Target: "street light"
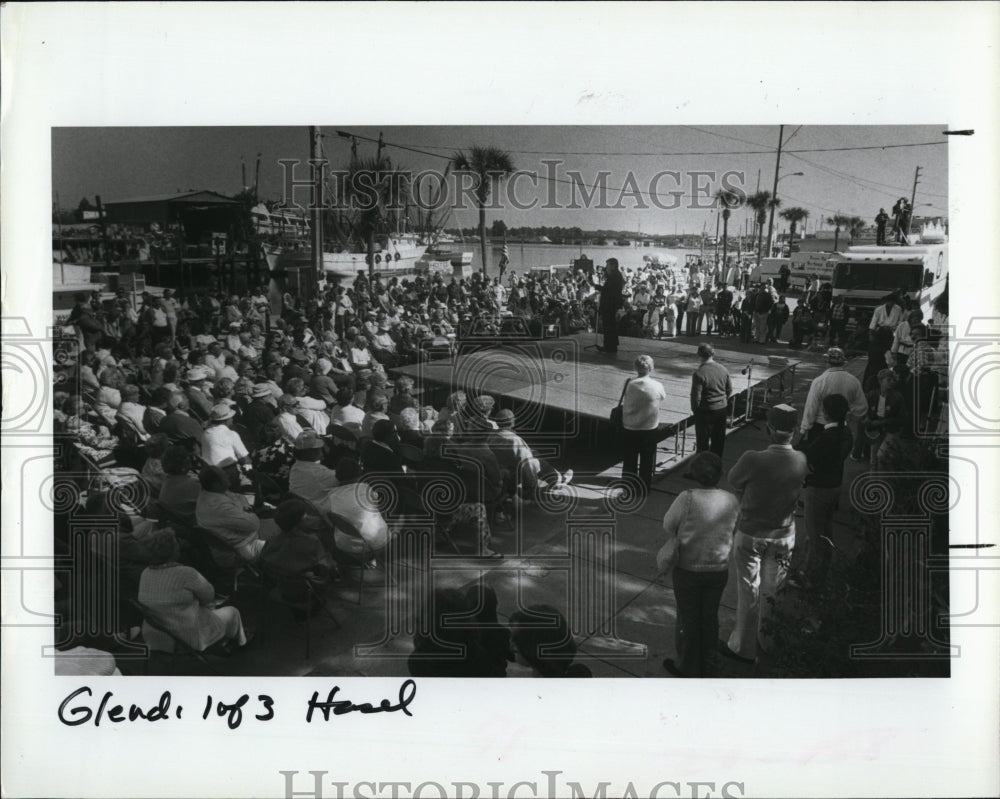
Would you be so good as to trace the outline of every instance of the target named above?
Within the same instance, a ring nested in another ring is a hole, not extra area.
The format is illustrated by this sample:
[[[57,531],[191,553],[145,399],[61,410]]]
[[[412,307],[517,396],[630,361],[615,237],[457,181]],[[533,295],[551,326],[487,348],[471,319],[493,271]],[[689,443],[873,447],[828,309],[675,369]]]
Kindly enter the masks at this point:
[[[777,186],[783,178],[791,176],[803,176],[805,172],[794,172],[792,173],[786,173],[782,175],[778,175],[774,184],[774,195],[771,199],[771,203],[768,228],[767,251],[770,256],[772,246],[773,226],[773,221],[775,208],[777,197]]]

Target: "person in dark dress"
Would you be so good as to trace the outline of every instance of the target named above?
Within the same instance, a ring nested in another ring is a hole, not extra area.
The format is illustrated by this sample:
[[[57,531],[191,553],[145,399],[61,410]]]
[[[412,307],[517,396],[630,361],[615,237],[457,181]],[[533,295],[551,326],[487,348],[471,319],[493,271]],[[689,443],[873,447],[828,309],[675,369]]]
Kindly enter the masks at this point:
[[[609,258],[606,263],[604,284],[599,287],[600,295],[599,310],[603,334],[603,346],[598,348],[602,352],[609,354],[616,354],[619,342],[616,313],[623,306],[623,293],[624,281],[619,269],[618,261],[614,258]]]

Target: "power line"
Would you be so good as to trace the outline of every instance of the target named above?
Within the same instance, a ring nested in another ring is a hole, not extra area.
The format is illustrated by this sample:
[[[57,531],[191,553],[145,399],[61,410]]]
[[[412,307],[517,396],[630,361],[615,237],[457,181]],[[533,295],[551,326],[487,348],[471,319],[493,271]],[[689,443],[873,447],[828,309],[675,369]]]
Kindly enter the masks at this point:
[[[751,151],[679,151],[673,152],[655,151],[544,151],[509,149],[509,153],[521,155],[576,155],[599,156],[643,157],[719,156],[724,155],[773,155],[774,149]],[[838,147],[818,148],[808,148],[792,151],[783,151],[792,154],[818,152],[835,152],[880,150],[945,145],[947,141],[925,142]],[[434,157],[450,160],[450,156],[443,155],[439,152],[435,152],[393,142],[383,141],[384,146],[389,146]],[[422,145],[433,150],[445,150],[453,152],[464,149],[460,147],[437,145]],[[378,140],[358,134],[348,134],[346,136],[373,142]]]
[[[906,192],[908,189],[904,187],[894,186],[865,178],[858,177],[822,164],[803,158],[792,153],[793,157],[817,169],[850,182],[853,182],[862,187],[874,190],[873,187],[879,187],[891,189],[895,192]],[[947,199],[948,195],[923,191],[922,194]]]

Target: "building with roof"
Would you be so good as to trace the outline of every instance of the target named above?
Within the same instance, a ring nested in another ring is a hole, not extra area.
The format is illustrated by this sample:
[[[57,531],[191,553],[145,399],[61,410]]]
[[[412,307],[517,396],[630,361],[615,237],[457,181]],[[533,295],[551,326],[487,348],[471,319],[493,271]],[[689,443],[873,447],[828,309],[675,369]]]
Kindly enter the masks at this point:
[[[152,224],[163,226],[185,222],[187,218],[197,214],[209,228],[216,225],[213,229],[225,230],[241,207],[238,201],[213,191],[203,190],[137,197],[104,202],[107,222],[114,224],[123,224],[147,227]]]

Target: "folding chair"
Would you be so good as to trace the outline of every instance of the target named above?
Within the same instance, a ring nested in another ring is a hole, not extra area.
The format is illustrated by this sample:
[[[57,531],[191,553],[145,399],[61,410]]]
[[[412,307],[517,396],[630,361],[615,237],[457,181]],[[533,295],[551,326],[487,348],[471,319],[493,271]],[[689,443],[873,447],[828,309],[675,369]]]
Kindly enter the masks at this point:
[[[265,564],[261,564],[262,577],[273,584],[270,590],[262,590],[262,600],[269,599],[279,605],[289,608],[295,616],[302,613],[305,630],[305,658],[309,660],[311,653],[311,615],[317,605],[334,624],[337,630],[342,629],[342,625],[326,604],[326,598],[317,589],[317,583],[307,574],[292,574],[281,571]],[[302,600],[290,599],[282,594],[285,587],[292,588],[301,588]]]
[[[196,650],[181,639],[156,618],[155,614],[146,606],[136,599],[127,600],[137,611],[144,622],[154,629],[170,638],[174,643],[174,653],[163,652],[163,654],[171,654],[175,657],[179,655],[192,657],[206,668],[214,675],[221,674],[211,663],[203,652]],[[148,676],[149,658],[145,663],[145,671]]]

